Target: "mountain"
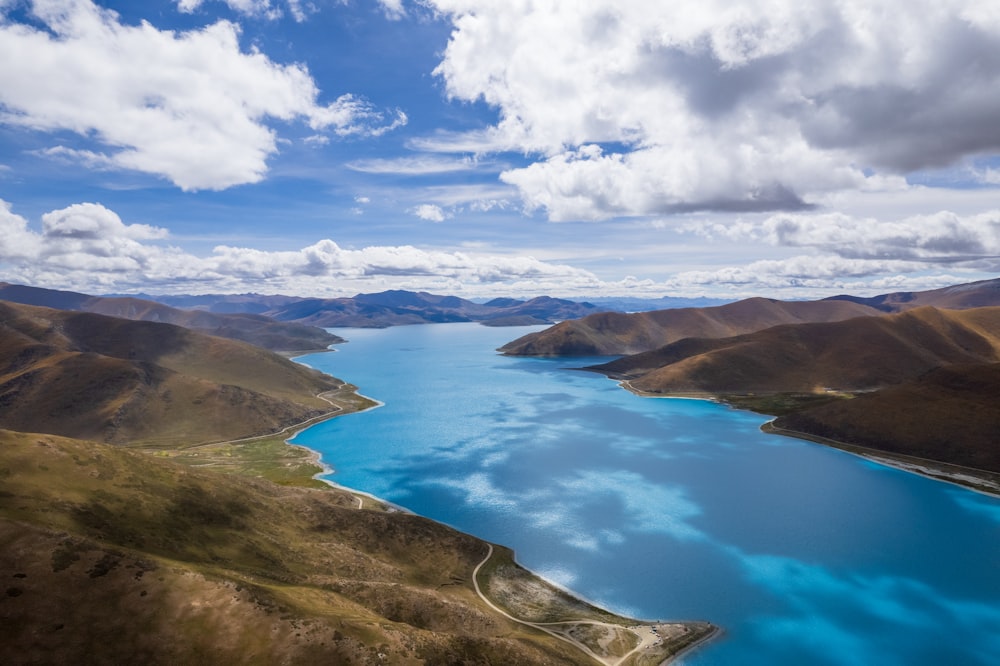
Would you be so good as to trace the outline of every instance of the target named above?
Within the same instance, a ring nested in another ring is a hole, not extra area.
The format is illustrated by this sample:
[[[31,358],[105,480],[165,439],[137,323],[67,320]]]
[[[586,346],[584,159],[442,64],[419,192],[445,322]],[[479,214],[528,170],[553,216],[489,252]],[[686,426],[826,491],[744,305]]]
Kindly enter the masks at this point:
[[[213,310],[236,307],[252,308],[257,312],[280,321],[323,327],[358,327],[371,328],[430,323],[479,322],[491,325],[517,325],[548,324],[566,319],[578,318],[602,310],[595,305],[541,296],[529,300],[495,299],[482,304],[457,297],[401,290],[391,290],[383,292],[357,295],[349,298],[308,298],[261,296],[254,300],[254,295],[183,297],[159,297],[173,302],[196,303],[198,308]]]
[[[339,381],[249,344],[208,335],[170,324],[129,320],[101,315],[0,302],[0,427],[14,430],[46,433],[117,443],[155,440],[159,444],[180,445],[248,436],[276,430],[330,411],[330,404],[317,395],[341,387]]]
[[[932,306],[945,309],[963,309],[988,306],[1000,306],[1000,278],[922,292],[902,292],[867,298],[843,295],[817,301],[776,301],[771,299],[753,298],[715,307],[670,309],[627,314],[607,313],[589,316],[577,321],[564,321],[548,329],[527,335],[504,345],[499,350],[508,355],[546,356],[575,355],[581,356],[634,354],[649,351],[686,337],[716,338],[744,334],[781,324],[837,321],[853,317],[903,311],[924,306]]]
[[[654,349],[686,337],[719,338],[751,332],[781,324],[836,321],[864,315],[878,314],[877,310],[865,305],[842,301],[814,301],[790,302],[761,298],[753,298],[710,308],[682,308],[627,314],[610,312],[591,315],[579,320],[564,321],[543,331],[528,334],[501,347],[499,351],[511,355],[542,356],[572,355],[590,356],[632,354]]]
[[[949,309],[964,309],[1000,305],[1000,279],[991,279],[920,292],[898,292],[865,298],[843,295],[832,297],[827,300],[844,300],[866,305],[885,312],[897,312],[918,307],[927,306]]]
[[[1000,363],[985,363],[968,365],[951,365],[935,369],[914,379],[871,393],[860,394],[849,400],[837,400],[779,417],[773,424],[776,429],[849,443],[882,451],[940,461],[1000,474],[1000,409],[997,402],[1000,395]]]
[[[714,393],[860,391],[873,390],[916,378],[931,370],[948,365],[1000,362],[1000,307],[965,310],[940,310],[928,306],[896,314],[855,318],[838,322],[782,325],[749,334],[725,338],[687,338],[650,352],[629,356],[591,368],[616,378],[626,379],[634,389],[652,393]]]
[[[252,314],[217,314],[204,311],[178,309],[157,302],[130,297],[100,297],[74,292],[52,290],[0,282],[0,300],[67,310],[89,312],[135,320],[171,323],[212,335],[251,343],[267,349],[292,352],[321,350],[344,340],[317,327],[276,321],[268,317]]]
[[[663,638],[637,655],[646,663],[658,663],[715,633],[708,623],[646,623],[617,616],[575,598],[517,566],[510,551],[313,479],[322,467],[284,439],[308,422],[372,405],[340,381],[255,346],[164,323],[126,320],[92,313],[0,302],[0,568],[7,581],[0,603],[0,663],[189,664],[244,663],[579,664],[622,660],[643,637],[658,632]]]

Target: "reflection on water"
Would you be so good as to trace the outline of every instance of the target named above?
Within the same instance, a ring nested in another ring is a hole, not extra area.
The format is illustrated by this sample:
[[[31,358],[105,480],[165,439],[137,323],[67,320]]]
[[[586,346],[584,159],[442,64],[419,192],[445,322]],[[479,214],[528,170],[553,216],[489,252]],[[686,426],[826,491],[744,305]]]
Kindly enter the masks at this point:
[[[524,565],[616,611],[649,619],[708,619],[725,627],[726,637],[686,658],[686,664],[993,664],[1000,651],[1000,500],[867,463],[850,455],[805,442],[761,434],[762,417],[703,401],[638,398],[599,375],[567,369],[603,360],[501,358],[492,350],[529,330],[450,324],[374,330],[337,330],[348,341],[336,354],[310,355],[305,362],[359,385],[363,393],[386,403],[379,409],[326,422],[301,434],[295,442],[320,451],[338,483],[363,490],[486,539],[514,547]]]

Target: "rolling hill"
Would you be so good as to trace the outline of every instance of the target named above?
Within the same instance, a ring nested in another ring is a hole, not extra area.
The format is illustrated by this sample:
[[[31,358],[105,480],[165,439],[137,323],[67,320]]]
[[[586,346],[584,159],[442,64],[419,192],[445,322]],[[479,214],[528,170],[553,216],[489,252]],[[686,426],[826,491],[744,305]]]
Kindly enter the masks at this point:
[[[918,307],[929,306],[946,309],[965,309],[1000,305],[1000,279],[991,279],[920,292],[897,292],[866,298],[844,295],[832,297],[826,300],[843,300],[863,304],[885,312],[898,312]]]
[[[284,441],[289,434],[280,430],[372,405],[340,381],[252,345],[203,334],[171,324],[120,319],[97,314],[0,302],[0,573],[8,582],[0,599],[0,663],[282,664],[464,663],[592,664],[591,651],[618,661],[652,631],[650,624],[620,617],[572,597],[516,565],[511,552],[439,524],[317,482],[318,463]],[[655,664],[713,634],[709,623],[653,623],[664,639],[639,651],[637,656]],[[496,588],[505,612],[484,596]]]
[[[562,355],[593,356],[641,353],[687,337],[720,338],[752,332],[780,324],[836,321],[864,315],[878,314],[877,310],[865,305],[843,301],[788,302],[762,298],[753,298],[720,306],[704,308],[683,308],[628,314],[611,312],[594,314],[579,320],[565,321],[540,332],[532,333],[504,345],[500,350],[503,354],[533,356],[558,356]]]
[[[248,436],[276,430],[330,411],[330,405],[317,395],[340,387],[339,381],[249,344],[206,335],[174,325],[0,302],[0,427],[27,432],[40,432],[118,443],[155,440],[161,444],[178,445]]]
[[[849,400],[838,400],[794,412],[776,419],[773,425],[779,429],[845,442],[873,449],[1000,473],[1000,411],[997,400],[1000,395],[1000,363],[954,365],[938,368],[916,378],[872,393],[860,394]]]
[[[702,392],[707,393],[862,391],[873,390],[915,378],[933,369],[949,365],[1000,362],[1000,307],[959,311],[935,309],[929,306],[891,315],[863,317],[838,322],[782,325],[745,335],[717,339],[688,338],[649,352],[626,357],[591,368],[628,381],[632,387],[645,392],[658,393]]]
[[[126,319],[174,324],[212,335],[246,342],[275,351],[313,351],[323,349],[344,340],[317,327],[291,322],[280,322],[259,314],[240,313],[219,314],[196,310],[183,310],[152,301],[128,297],[100,297],[74,292],[54,290],[0,282],[0,300],[72,311],[90,312]]]

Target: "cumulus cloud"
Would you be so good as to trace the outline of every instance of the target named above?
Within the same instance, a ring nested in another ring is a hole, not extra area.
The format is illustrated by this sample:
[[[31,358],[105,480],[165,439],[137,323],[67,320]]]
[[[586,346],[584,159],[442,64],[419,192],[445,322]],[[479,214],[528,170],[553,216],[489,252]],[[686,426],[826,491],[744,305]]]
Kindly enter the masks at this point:
[[[812,248],[847,259],[872,259],[940,262],[967,261],[1000,258],[1000,209],[974,215],[962,216],[946,211],[889,221],[832,213],[808,215],[778,214],[756,222],[740,221],[732,224],[706,223],[694,224],[687,228],[707,237],[741,241],[750,240],[783,247]]]
[[[300,294],[358,293],[367,283],[374,291],[383,288],[468,288],[501,289],[527,283],[537,287],[596,279],[589,272],[528,257],[428,250],[410,246],[373,246],[348,250],[327,238],[295,251],[272,251],[224,245],[216,246],[208,256],[196,256],[169,244],[168,230],[143,224],[125,224],[116,213],[97,203],[77,204],[42,215],[39,232],[32,229],[27,220],[13,212],[9,203],[0,200],[0,270],[6,280],[51,287],[95,291],[137,289],[159,291],[228,291],[266,288]]]
[[[0,69],[0,123],[46,132],[67,131],[98,142],[101,151],[56,147],[53,154],[65,158],[76,156],[88,163],[140,171],[165,177],[185,190],[218,189],[261,180],[267,171],[267,159],[277,152],[277,138],[268,121],[302,121],[315,131],[330,131],[340,136],[378,135],[407,123],[404,112],[381,112],[362,99],[346,93],[327,105],[319,102],[319,91],[305,66],[276,64],[258,50],[241,51],[238,26],[225,20],[188,32],[160,31],[147,22],[125,26],[117,14],[86,0],[34,0],[29,8],[42,27],[0,18],[0,62],[17,63]],[[262,2],[237,3],[251,9]]]
[[[245,16],[260,17],[273,20],[281,17],[283,13],[280,7],[280,3],[273,3],[269,0],[220,0],[232,10]],[[301,4],[300,0],[288,0],[285,7],[297,22],[305,21],[306,15]],[[205,0],[176,0],[179,10],[186,13],[194,12],[204,4]]]
[[[486,102],[499,110],[499,123],[472,136],[436,136],[424,142],[423,148],[506,147],[541,156],[534,164],[505,172],[502,180],[518,187],[528,207],[544,209],[552,219],[600,219],[614,216],[656,214],[696,209],[747,210],[798,210],[825,193],[847,189],[898,187],[902,176],[915,170],[940,167],[970,157],[996,154],[1000,141],[1000,21],[995,10],[976,0],[870,3],[842,0],[820,3],[786,0],[679,0],[665,4],[631,0],[552,3],[427,0],[454,23],[452,35],[436,72],[452,99]]]
[[[446,219],[446,215],[441,207],[431,204],[423,204],[416,207],[412,210],[413,214],[422,219],[434,222],[442,222]]]

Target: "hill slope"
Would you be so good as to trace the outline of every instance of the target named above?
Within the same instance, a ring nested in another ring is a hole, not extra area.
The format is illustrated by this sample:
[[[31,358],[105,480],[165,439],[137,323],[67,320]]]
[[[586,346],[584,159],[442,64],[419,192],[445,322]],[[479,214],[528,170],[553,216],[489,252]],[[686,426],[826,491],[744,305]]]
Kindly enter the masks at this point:
[[[771,392],[816,392],[828,388],[843,391],[871,390],[906,381],[943,365],[1000,362],[1000,307],[953,311],[924,307],[898,314],[858,318],[837,322],[777,326],[751,334],[719,339],[694,338],[682,340],[651,352],[630,356],[592,368],[609,375],[629,380],[634,389],[655,393],[697,392],[722,393]]]
[[[910,381],[875,392],[859,395],[849,400],[839,400],[779,417],[773,425],[779,428],[885,451],[955,464],[1000,473],[1000,410],[997,400],[1000,395],[1000,363],[941,367]]]
[[[159,443],[176,445],[235,438],[272,431],[330,411],[330,405],[316,395],[339,387],[341,382],[249,344],[208,336],[177,326],[0,302],[0,427],[29,432],[42,432],[119,443],[156,439]]]
[[[312,351],[326,348],[344,340],[317,327],[287,322],[279,322],[258,314],[239,313],[233,314],[217,314],[203,311],[183,310],[152,301],[128,297],[98,297],[79,293],[0,283],[0,299],[16,303],[48,307],[63,310],[90,312],[126,319],[174,324],[212,335],[248,342],[267,349],[285,351]]]
[[[6,582],[0,608],[4,639],[0,644],[0,663],[278,664],[477,663],[582,664],[590,659],[570,646],[506,620],[480,602],[471,586],[472,571],[487,552],[487,544],[416,515],[356,510],[356,501],[347,492],[297,489],[185,467],[120,448],[50,436],[0,431],[0,467],[4,475],[0,506],[0,573]]]
[[[564,321],[548,329],[524,336],[501,347],[500,352],[512,355],[546,356],[557,355],[612,355],[641,353],[687,337],[719,338],[748,333],[781,324],[836,321],[879,313],[866,305],[842,301],[787,302],[761,298],[753,298],[720,306],[705,308],[683,308],[640,313],[599,313],[574,321]]]
[[[918,307],[929,306],[947,309],[964,309],[980,307],[1000,306],[1000,279],[993,279],[951,286],[939,289],[920,292],[897,292],[865,298],[844,295],[833,297],[827,300],[845,300],[866,305],[887,312],[898,312]]]

